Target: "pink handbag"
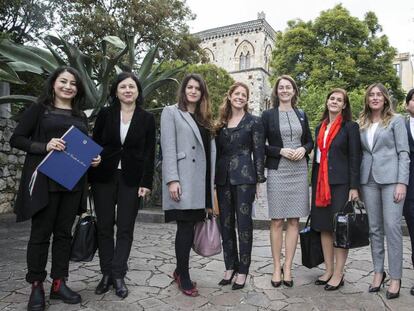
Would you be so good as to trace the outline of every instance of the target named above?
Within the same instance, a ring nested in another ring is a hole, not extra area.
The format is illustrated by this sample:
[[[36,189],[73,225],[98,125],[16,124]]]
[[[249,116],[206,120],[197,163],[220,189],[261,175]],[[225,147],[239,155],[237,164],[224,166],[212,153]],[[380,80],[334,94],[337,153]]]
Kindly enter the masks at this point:
[[[221,253],[221,236],[217,222],[217,216],[206,216],[205,220],[197,223],[194,227],[194,233],[193,250],[198,254],[204,257],[208,257],[216,255]]]

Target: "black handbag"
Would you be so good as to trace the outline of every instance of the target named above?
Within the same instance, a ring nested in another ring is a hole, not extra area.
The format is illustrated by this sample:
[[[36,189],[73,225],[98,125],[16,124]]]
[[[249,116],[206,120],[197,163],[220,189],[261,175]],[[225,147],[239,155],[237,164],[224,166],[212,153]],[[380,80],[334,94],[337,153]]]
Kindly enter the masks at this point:
[[[313,230],[309,224],[311,217],[309,216],[306,222],[305,228],[300,231],[300,241],[302,257],[302,265],[310,269],[319,265],[324,262],[324,258],[321,243],[320,232]]]
[[[354,200],[352,201],[348,201],[340,211],[334,215],[334,247],[348,249],[369,246],[369,228],[368,217],[363,202],[358,200]]]
[[[97,236],[96,219],[93,206],[93,200],[91,199],[91,195],[89,195],[89,211],[80,217],[76,225],[72,240],[70,260],[75,261],[83,261],[87,262],[92,261],[98,246],[97,240]]]

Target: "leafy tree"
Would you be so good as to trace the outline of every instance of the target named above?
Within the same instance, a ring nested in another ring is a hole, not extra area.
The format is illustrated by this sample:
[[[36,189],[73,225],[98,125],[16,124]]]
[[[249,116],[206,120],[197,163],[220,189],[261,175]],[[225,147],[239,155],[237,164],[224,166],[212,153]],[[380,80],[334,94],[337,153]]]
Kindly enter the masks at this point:
[[[52,3],[49,1],[23,0],[0,0],[0,31],[1,35],[0,38],[8,37],[15,42],[20,43],[33,40],[43,32],[52,26],[52,19],[48,17],[52,12]]]
[[[277,34],[276,43],[271,63],[274,72],[273,79],[282,74],[289,74],[293,76],[301,88],[307,88],[311,86],[326,88],[341,87],[349,91],[363,88],[374,82],[381,82],[391,89],[395,98],[402,99],[403,93],[400,87],[400,82],[392,65],[396,50],[389,45],[388,39],[385,35],[379,36],[381,29],[376,16],[373,12],[368,12],[363,20],[351,16],[348,10],[341,5],[336,5],[334,8],[324,11],[313,21],[306,22],[299,20],[290,21],[286,30]]]
[[[201,75],[206,81],[209,91],[212,107],[213,115],[217,116],[218,109],[228,89],[234,82],[233,78],[223,69],[211,64],[192,64],[188,66],[181,72],[176,75],[176,80],[181,81],[186,74],[191,73],[196,73]],[[167,105],[176,103],[177,96],[177,92],[180,87],[176,84],[171,83],[160,88],[150,97],[146,98],[146,105],[153,108],[157,107],[161,108]],[[162,64],[164,69],[176,68],[182,66],[183,62],[181,61],[174,61]]]
[[[140,58],[142,52],[155,44],[159,44],[160,55],[165,59],[180,59],[190,62],[198,62],[200,49],[198,44],[200,40],[189,34],[187,22],[195,18],[184,1],[176,0],[101,0],[95,1],[89,0],[55,1],[60,17],[61,25],[59,32],[63,37],[76,45],[83,51],[94,58],[102,57],[101,49],[97,38],[103,38],[107,36],[118,36],[122,38],[127,34],[135,34],[136,57]]]

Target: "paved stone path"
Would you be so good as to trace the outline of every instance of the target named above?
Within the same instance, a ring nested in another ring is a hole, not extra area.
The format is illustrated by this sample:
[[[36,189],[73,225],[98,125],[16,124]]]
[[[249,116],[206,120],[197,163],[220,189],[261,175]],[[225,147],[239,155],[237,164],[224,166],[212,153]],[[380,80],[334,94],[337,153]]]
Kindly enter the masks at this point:
[[[404,268],[401,293],[400,298],[392,301],[385,300],[385,289],[378,294],[367,294],[368,285],[372,277],[369,247],[351,251],[346,267],[345,286],[335,292],[325,292],[322,287],[313,285],[314,280],[322,273],[322,269],[316,268],[310,270],[300,265],[300,247],[296,253],[294,269],[294,287],[274,289],[270,284],[272,265],[268,230],[255,230],[251,271],[246,287],[239,291],[232,291],[230,287],[220,287],[216,284],[222,277],[224,266],[221,254],[211,258],[205,258],[195,255],[191,256],[191,278],[199,283],[200,296],[196,298],[187,297],[180,293],[171,276],[175,266],[173,241],[175,233],[175,224],[143,223],[137,222],[136,226],[135,237],[129,263],[129,270],[126,281],[130,291],[129,297],[121,301],[112,290],[103,296],[94,295],[94,289],[100,279],[98,257],[89,263],[71,263],[70,270],[69,285],[82,294],[83,302],[79,305],[69,305],[55,301],[49,301],[50,280],[46,285],[48,310],[122,310],[239,310],[361,310],[414,310],[414,296],[409,295],[409,289],[414,283],[414,271],[411,266],[408,237],[404,237]],[[29,231],[29,223],[15,223],[13,215],[0,215],[0,310],[25,310],[30,287],[25,281],[26,266],[25,261],[25,252]]]

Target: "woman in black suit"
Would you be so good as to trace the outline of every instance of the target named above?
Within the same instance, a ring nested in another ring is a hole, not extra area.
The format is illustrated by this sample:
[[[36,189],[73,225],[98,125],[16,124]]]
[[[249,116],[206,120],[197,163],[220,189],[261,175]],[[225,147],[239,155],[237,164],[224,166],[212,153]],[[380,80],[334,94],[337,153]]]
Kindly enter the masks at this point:
[[[233,291],[244,287],[249,269],[251,259],[252,241],[253,237],[252,206],[256,192],[256,184],[265,182],[264,171],[264,151],[263,128],[259,119],[248,113],[249,88],[244,83],[236,82],[230,88],[221,108],[216,140],[217,146],[217,160],[215,182],[217,186],[217,192],[220,209],[220,220],[224,258],[226,269],[224,278],[220,281],[218,285],[229,285],[237,271],[237,277],[232,287]],[[239,253],[238,255],[235,225],[235,218],[237,214],[237,219],[239,246]]]
[[[108,291],[112,284],[115,288],[115,294],[124,299],[129,294],[124,279],[127,269],[127,263],[133,239],[133,232],[140,199],[145,198],[152,188],[155,145],[155,121],[153,115],[145,111],[141,106],[143,102],[142,88],[135,74],[124,72],[118,75],[111,88],[110,94],[111,106],[103,108],[98,114],[93,132],[93,139],[103,147],[102,155],[102,165],[95,169],[91,170],[89,176],[91,184],[97,218],[98,242],[101,272],[103,276],[95,291],[96,294],[102,294]],[[116,242],[114,240],[114,223],[117,227]],[[115,214],[115,206],[117,206],[117,210]]]
[[[32,186],[32,192],[29,192],[32,177],[39,164],[50,151],[61,152],[65,149],[65,142],[60,138],[71,126],[75,126],[84,133],[88,133],[86,116],[80,109],[81,102],[85,99],[83,85],[78,72],[70,67],[60,67],[51,74],[46,83],[43,91],[36,104],[30,106],[23,114],[10,140],[11,146],[27,152],[21,178],[14,211],[17,215],[17,222],[31,219],[31,228],[30,237],[27,248],[27,268],[26,281],[32,284],[32,290],[27,308],[29,310],[45,310],[45,297],[43,283],[47,275],[46,268],[51,234],[53,234],[51,276],[53,280],[49,298],[62,300],[66,303],[76,304],[81,302],[81,296],[66,285],[66,279],[68,275],[71,244],[71,229],[77,213],[86,209],[86,200],[82,200],[86,184],[86,178],[82,177],[72,190],[68,190],[39,172]],[[91,163],[95,166],[99,164],[100,156]]]
[[[342,208],[347,201],[358,199],[358,192],[360,177],[361,149],[358,123],[352,121],[350,102],[346,91],[337,87],[329,93],[326,100],[325,109],[321,121],[315,132],[316,150],[313,163],[312,178],[312,190],[311,225],[314,230],[321,232],[321,238],[326,270],[324,274],[315,281],[315,285],[325,285],[325,290],[338,290],[344,283],[344,276],[343,271],[349,250],[333,247],[333,215]]]

